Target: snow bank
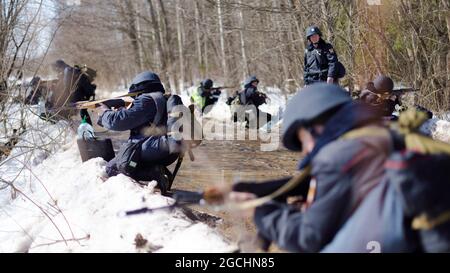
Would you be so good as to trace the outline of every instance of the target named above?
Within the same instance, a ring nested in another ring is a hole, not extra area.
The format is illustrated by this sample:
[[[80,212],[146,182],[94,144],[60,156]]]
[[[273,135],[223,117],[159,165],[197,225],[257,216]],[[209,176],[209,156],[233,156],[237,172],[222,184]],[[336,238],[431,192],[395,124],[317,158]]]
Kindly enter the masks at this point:
[[[432,119],[428,121],[422,126],[421,131],[434,138],[435,139],[446,142],[450,143],[450,122],[445,120],[437,119]]]
[[[101,159],[94,159],[81,164],[76,142],[73,142],[62,151],[49,158],[34,168],[27,184],[19,189],[25,194],[20,194],[8,204],[4,204],[0,212],[0,251],[5,252],[147,252],[228,252],[233,248],[216,232],[204,224],[192,222],[180,212],[165,212],[125,218],[118,216],[121,211],[137,209],[144,206],[157,207],[169,205],[173,200],[154,193],[153,188],[156,183],[152,183],[144,189],[123,175],[103,181],[105,162]],[[137,248],[135,240],[139,233],[148,242]],[[33,201],[27,200],[26,195]]]
[[[35,114],[37,111],[36,107],[25,108],[22,112],[19,104],[12,104],[9,108],[7,113],[8,117],[6,125],[1,127],[1,134],[5,143],[8,139],[5,136],[5,131],[10,132],[14,129],[19,129],[23,120],[26,130],[18,136],[18,142],[13,149],[7,159],[0,162],[0,208],[11,200],[11,187],[6,187],[6,183],[13,183],[14,186],[20,188],[28,187],[32,190],[35,185],[29,182],[32,176],[32,169],[38,165],[50,155],[54,153],[69,140],[73,138],[73,133],[70,129],[69,124],[65,121],[59,121],[53,124],[45,121],[41,119]]]
[[[82,164],[74,136],[74,133],[67,122],[61,121],[54,124],[44,121],[37,116],[35,107],[23,108],[18,104],[11,104],[7,112],[8,118],[6,126],[0,127],[2,137],[6,131],[19,128],[21,119],[25,122],[26,131],[19,136],[19,141],[7,159],[0,162],[0,252],[146,252],[150,251],[175,252],[181,251],[192,252],[225,252],[233,250],[229,244],[211,228],[201,223],[194,223],[178,211],[171,213],[167,212],[124,218],[117,216],[120,211],[137,209],[144,206],[158,207],[170,204],[173,200],[152,192],[155,183],[144,189],[125,176],[120,176],[105,180],[104,167],[106,163],[101,159],[95,159]],[[136,246],[135,239],[141,237]]]

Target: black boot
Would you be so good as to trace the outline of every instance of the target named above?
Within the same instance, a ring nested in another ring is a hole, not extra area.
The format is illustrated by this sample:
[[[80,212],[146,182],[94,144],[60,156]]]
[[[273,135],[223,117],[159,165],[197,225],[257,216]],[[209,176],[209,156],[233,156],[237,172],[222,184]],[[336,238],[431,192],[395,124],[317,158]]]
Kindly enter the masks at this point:
[[[166,195],[169,190],[170,184],[170,177],[166,174],[165,167],[160,165],[155,165],[153,166],[149,166],[139,170],[133,178],[138,181],[140,181],[139,184],[144,185],[148,185],[149,180],[150,181],[157,181],[157,186],[160,190],[162,195]],[[145,183],[141,181],[146,181],[146,183]]]

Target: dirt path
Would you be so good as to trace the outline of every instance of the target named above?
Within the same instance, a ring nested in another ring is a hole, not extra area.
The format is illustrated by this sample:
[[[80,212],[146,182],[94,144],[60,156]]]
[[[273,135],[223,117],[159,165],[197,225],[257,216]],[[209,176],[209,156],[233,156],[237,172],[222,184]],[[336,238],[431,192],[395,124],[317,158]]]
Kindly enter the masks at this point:
[[[290,152],[283,148],[276,151],[268,152],[262,152],[260,148],[261,144],[259,141],[204,141],[199,147],[194,150],[195,160],[193,163],[186,157],[175,181],[173,187],[174,190],[196,191],[201,191],[207,187],[215,184],[230,185],[237,181],[261,181],[288,176],[292,174],[296,167],[298,159],[298,154]],[[192,207],[196,211],[204,212],[209,215],[220,217],[222,220],[217,226],[219,231],[228,239],[233,242],[240,245],[241,251],[255,251],[255,245],[252,241],[256,234],[254,225],[250,215],[240,215],[237,213],[231,213],[216,211],[203,207]],[[114,147],[117,151],[121,143],[127,139],[129,133],[115,133],[110,132],[102,134],[102,137],[109,137],[113,139]]]
[[[296,167],[298,159],[298,155],[283,149],[271,152],[262,152],[260,149],[260,142],[256,141],[204,141],[201,146],[194,151],[196,159],[193,163],[186,159],[174,183],[174,189],[185,190],[191,191],[196,190],[200,191],[210,185],[219,184],[231,185],[237,181],[261,181],[288,176],[292,174]],[[236,213],[230,213],[213,211],[210,209],[199,207],[195,209],[223,218],[223,223],[217,227],[227,238],[236,243],[240,242],[240,246],[243,251],[255,251],[255,245],[252,241],[256,234],[254,225],[250,215],[239,215]]]

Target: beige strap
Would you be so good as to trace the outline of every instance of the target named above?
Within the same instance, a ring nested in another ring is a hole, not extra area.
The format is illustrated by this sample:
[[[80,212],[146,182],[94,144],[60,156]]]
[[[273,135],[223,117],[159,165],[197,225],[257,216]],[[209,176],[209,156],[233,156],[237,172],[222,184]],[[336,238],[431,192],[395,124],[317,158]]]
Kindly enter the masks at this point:
[[[296,187],[305,181],[311,174],[312,166],[307,166],[302,172],[295,176],[284,185],[276,191],[266,196],[256,199],[240,203],[231,203],[227,204],[225,209],[232,210],[245,210],[255,208],[273,200],[282,195],[288,192]],[[354,139],[363,137],[368,136],[389,136],[389,131],[385,128],[373,126],[356,129],[351,131],[342,136],[341,139]]]

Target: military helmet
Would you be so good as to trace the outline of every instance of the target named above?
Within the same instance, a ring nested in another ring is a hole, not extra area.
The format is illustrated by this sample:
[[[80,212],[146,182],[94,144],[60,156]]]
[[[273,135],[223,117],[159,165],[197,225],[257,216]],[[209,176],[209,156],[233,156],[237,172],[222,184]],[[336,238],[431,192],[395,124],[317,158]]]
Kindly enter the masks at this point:
[[[159,77],[156,73],[150,71],[146,71],[142,73],[141,73],[134,78],[129,89],[129,93],[134,93],[147,91],[150,92],[160,91],[159,92],[165,93],[164,87],[162,85],[161,81]],[[158,89],[159,90],[154,90],[154,89]],[[151,90],[148,89],[153,89]]]
[[[212,88],[214,84],[212,80],[211,79],[208,79],[204,80],[201,84],[202,87],[206,89],[210,89]]]
[[[389,77],[383,75],[379,75],[374,81],[374,86],[376,90],[377,93],[388,93],[392,92],[394,88],[394,84],[393,80]]]
[[[322,37],[322,33],[319,28],[320,27],[315,26],[311,26],[307,28],[306,35],[307,39],[308,39],[312,36],[316,34],[320,36],[321,37]]]
[[[249,77],[245,80],[244,85],[245,88],[249,88],[252,84],[254,82],[260,83],[258,82],[260,82],[258,78],[255,76],[251,76]]]
[[[63,60],[60,59],[56,61],[52,64],[53,69],[57,71],[62,71],[60,72],[64,71],[64,69],[68,66]]]
[[[297,133],[298,129],[301,127],[309,124],[324,114],[333,109],[344,104],[353,101],[348,92],[336,85],[332,85],[323,83],[318,83],[308,86],[300,91],[291,99],[286,108],[284,116],[282,141],[286,148],[295,151],[302,151],[302,143],[298,140]]]

